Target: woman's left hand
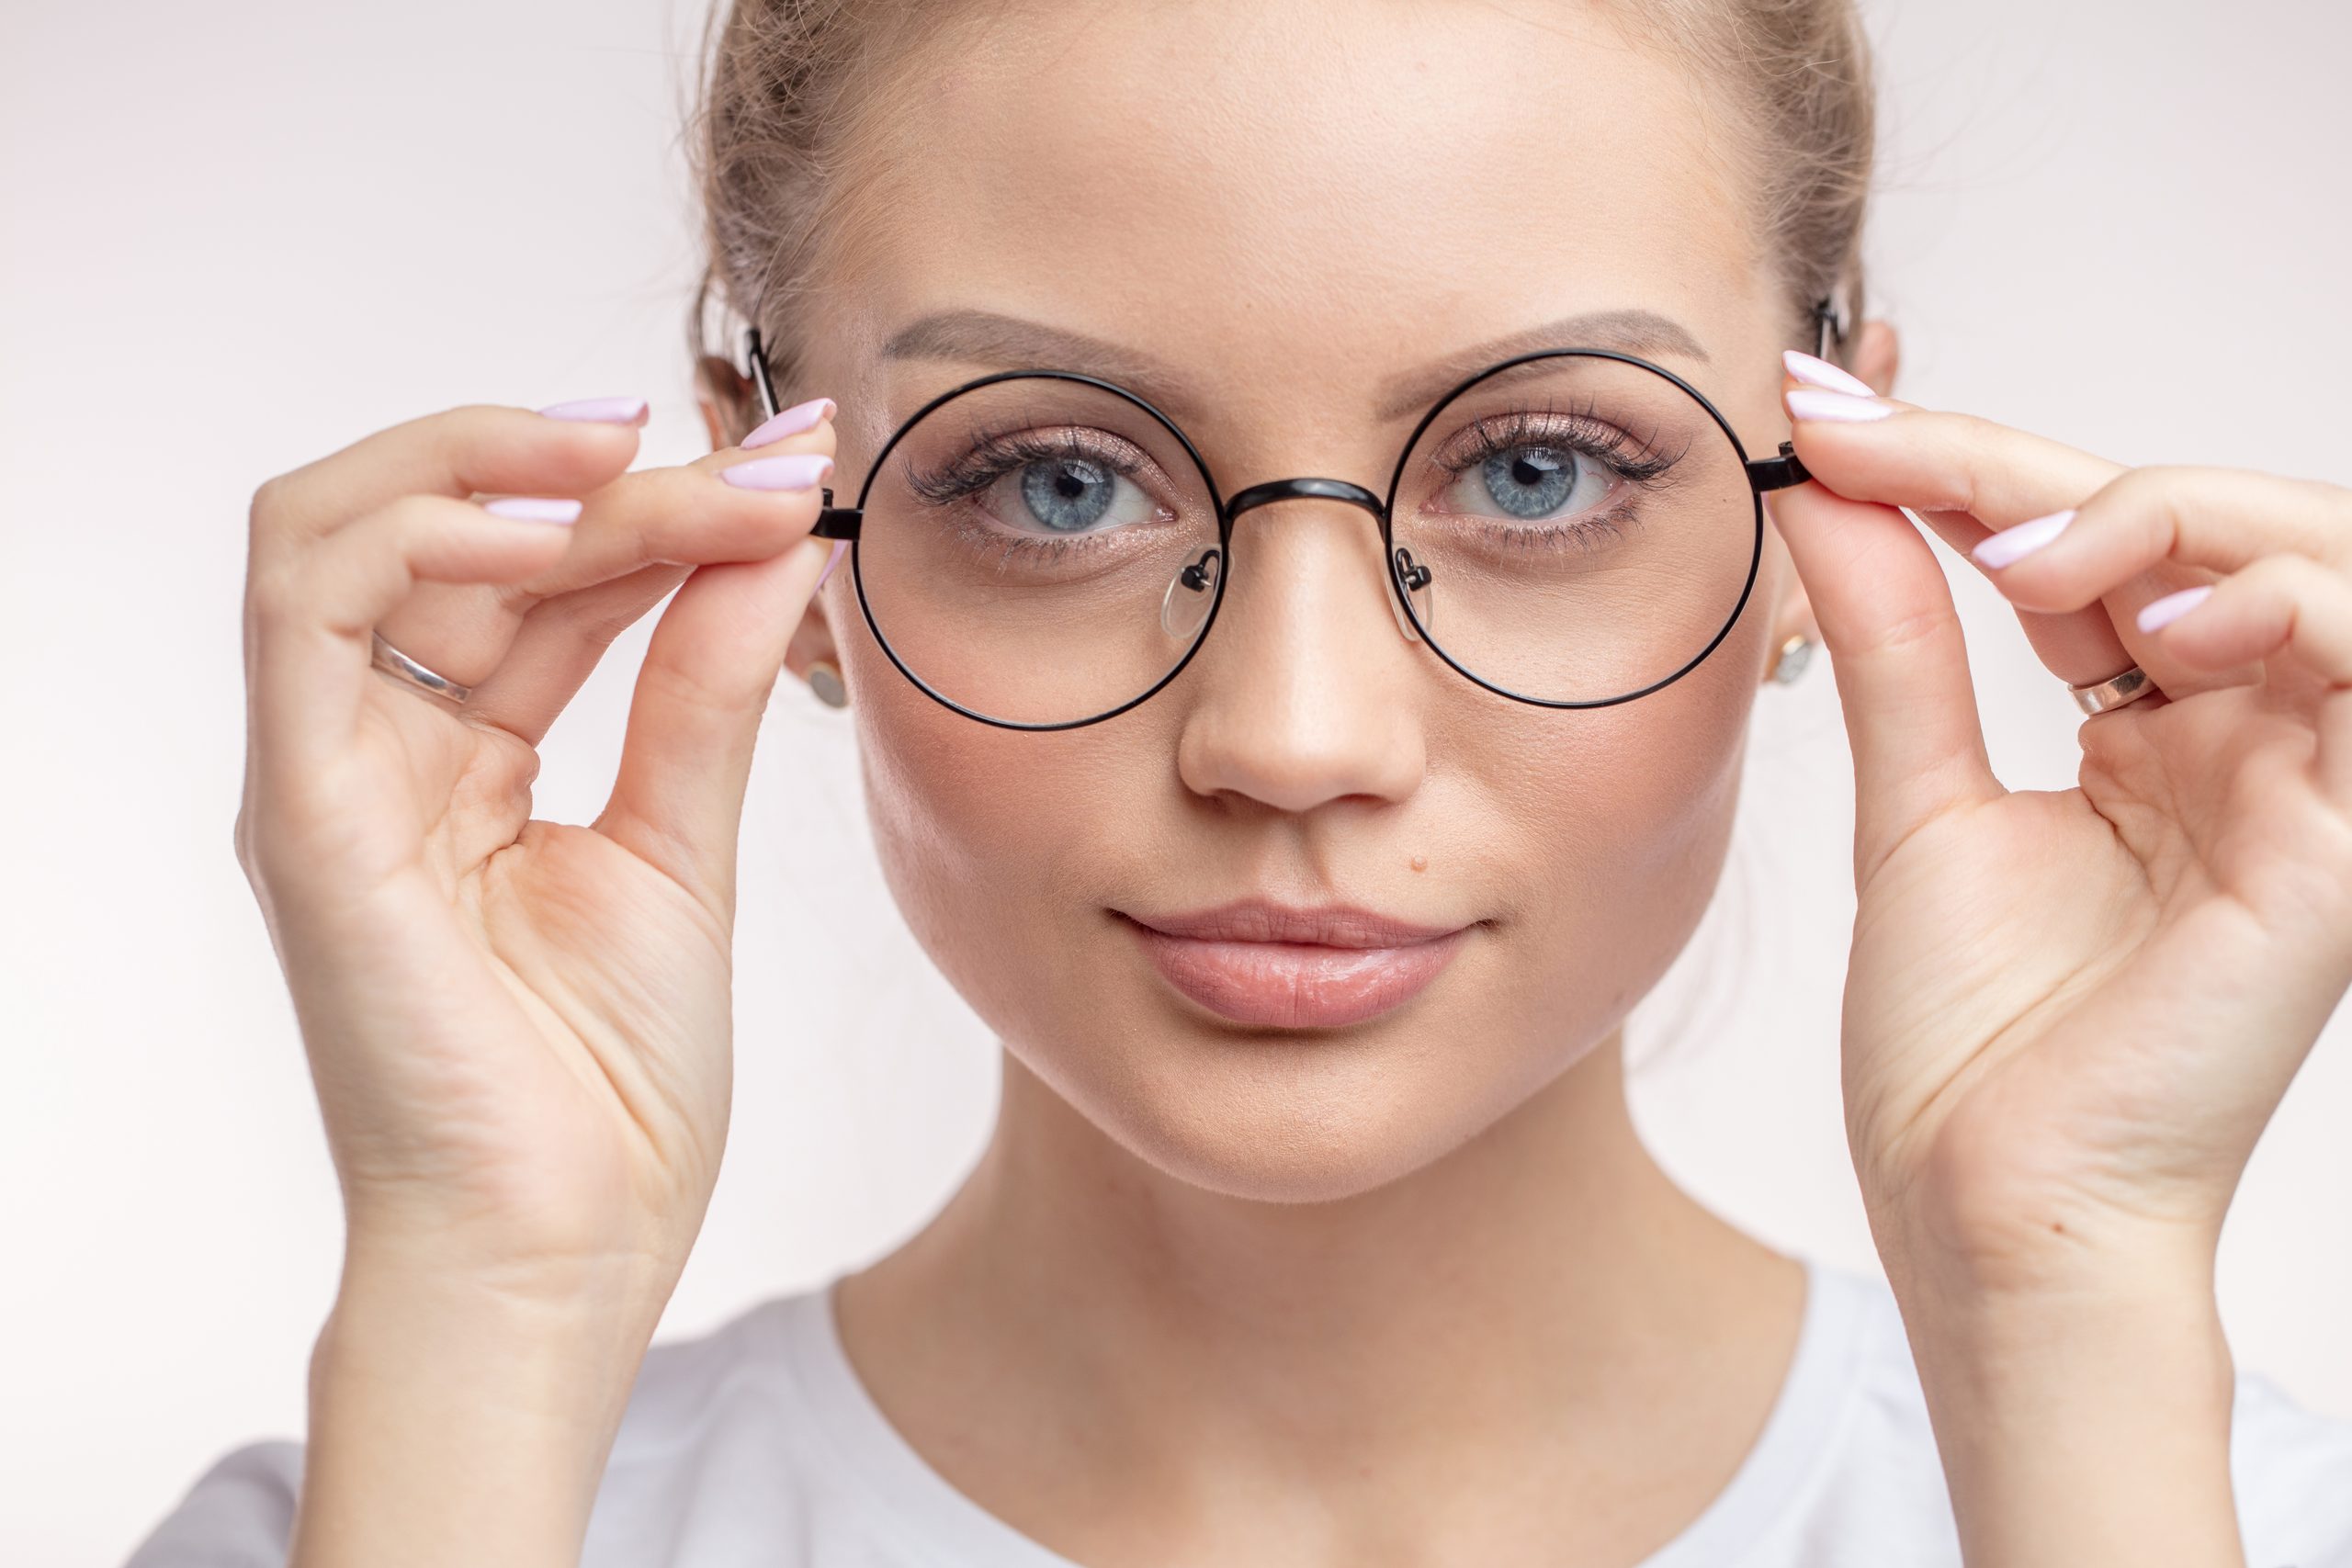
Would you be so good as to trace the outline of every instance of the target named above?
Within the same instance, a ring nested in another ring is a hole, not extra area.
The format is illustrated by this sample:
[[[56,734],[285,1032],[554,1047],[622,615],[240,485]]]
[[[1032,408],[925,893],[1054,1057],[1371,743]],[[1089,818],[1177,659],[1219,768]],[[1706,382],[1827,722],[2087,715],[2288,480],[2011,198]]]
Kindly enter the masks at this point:
[[[2328,484],[2201,466],[2127,468],[2056,443],[1962,414],[1806,392],[1791,398],[1797,451],[1817,481],[1771,497],[1772,513],[1804,582],[1837,680],[1857,761],[1857,916],[1844,1014],[1845,1103],[1853,1156],[1889,1276],[1911,1297],[2035,1294],[2088,1300],[2132,1282],[2208,1280],[2223,1214],[2256,1139],[2352,978],[2352,491]],[[1955,549],[1991,542],[1976,564],[2017,609],[2058,691],[2143,666],[2159,692],[2081,722],[2079,784],[2064,791],[2006,790],[1990,771],[1955,607],[1931,546],[1896,507],[1911,508]],[[2152,604],[2177,618],[2143,625]]]

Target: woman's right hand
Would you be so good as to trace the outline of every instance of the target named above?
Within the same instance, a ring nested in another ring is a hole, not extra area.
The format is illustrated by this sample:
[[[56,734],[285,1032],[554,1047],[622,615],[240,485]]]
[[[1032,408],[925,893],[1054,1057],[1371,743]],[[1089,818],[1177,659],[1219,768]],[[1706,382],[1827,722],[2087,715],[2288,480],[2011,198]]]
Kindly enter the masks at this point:
[[[561,418],[503,406],[462,406],[391,427],[263,484],[254,497],[244,614],[249,747],[236,849],[264,911],[293,997],[347,1212],[345,1297],[356,1275],[528,1303],[600,1303],[624,1342],[649,1335],[700,1227],[725,1138],[730,1080],[730,952],[737,831],[757,726],[828,549],[808,537],[834,443],[830,421],[748,454],[733,446],[681,467],[629,472],[644,404],[610,399]],[[675,587],[638,675],[618,773],[600,817],[584,828],[531,818],[537,745],[615,636]],[[475,690],[462,706],[422,694],[370,668],[372,630],[419,662]],[[579,499],[576,524],[513,520],[484,510],[488,495]]]

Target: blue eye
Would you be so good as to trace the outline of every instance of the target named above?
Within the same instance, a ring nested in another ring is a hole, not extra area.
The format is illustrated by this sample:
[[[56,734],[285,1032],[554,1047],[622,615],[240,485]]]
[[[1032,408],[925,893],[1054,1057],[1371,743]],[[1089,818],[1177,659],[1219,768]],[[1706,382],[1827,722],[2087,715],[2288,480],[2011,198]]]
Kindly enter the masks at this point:
[[[1512,517],[1533,521],[1549,515],[1564,503],[1577,489],[1580,464],[1575,453],[1549,447],[1527,446],[1488,457],[1479,467],[1486,495]]]
[[[1583,453],[1560,446],[1518,445],[1497,450],[1466,467],[1450,488],[1448,505],[1472,515],[1495,515],[1497,508],[1504,517],[1521,522],[1536,522],[1590,508],[1607,494],[1611,477],[1604,466]]]
[[[977,492],[981,505],[1004,531],[1034,539],[1061,539],[1106,535],[1130,525],[1150,523],[1161,513],[1150,494],[1110,461],[1069,451],[1066,446],[1046,454],[1006,452],[974,458],[979,471],[939,488],[940,500],[951,499],[956,491]]]
[[[1110,509],[1116,495],[1118,478],[1100,465],[1086,459],[1067,457],[1030,464],[1019,470],[1021,498],[1029,514],[1050,532],[1077,533],[1094,525]]]

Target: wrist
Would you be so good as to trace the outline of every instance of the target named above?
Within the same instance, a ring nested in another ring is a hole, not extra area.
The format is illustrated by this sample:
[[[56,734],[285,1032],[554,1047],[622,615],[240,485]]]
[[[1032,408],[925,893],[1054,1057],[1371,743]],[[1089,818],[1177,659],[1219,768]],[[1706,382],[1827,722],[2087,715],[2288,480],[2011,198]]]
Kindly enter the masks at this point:
[[[2241,1562],[2228,1448],[2236,1372],[2211,1291],[2211,1269],[2151,1265],[2040,1280],[2034,1287],[1925,1289],[1916,1278],[1897,1287],[1897,1298],[1945,1469],[1967,1562],[2018,1568],[2102,1561],[2209,1566]]]
[[[470,1236],[448,1227],[388,1223],[381,1217],[354,1215],[348,1220],[338,1300],[396,1302],[435,1318],[456,1322],[478,1315],[492,1333],[505,1322],[556,1333],[601,1323],[657,1322],[683,1270],[684,1258],[615,1243],[591,1242],[562,1246],[533,1245],[507,1236]]]
[[[1899,1295],[1961,1309],[2041,1310],[2039,1303],[2087,1305],[2187,1292],[2211,1297],[2222,1217],[2219,1213],[2125,1213],[2106,1203],[2067,1202],[2009,1191],[1962,1200],[1913,1197],[1908,1203],[1871,1203],[1871,1227],[1890,1283]]]
[[[583,1303],[514,1294],[481,1281],[414,1269],[382,1271],[376,1258],[355,1258],[313,1349],[310,1370],[310,1427],[292,1562],[300,1568],[376,1568],[423,1561],[488,1561],[522,1568],[573,1568],[605,1466],[659,1314],[659,1302],[634,1297]]]

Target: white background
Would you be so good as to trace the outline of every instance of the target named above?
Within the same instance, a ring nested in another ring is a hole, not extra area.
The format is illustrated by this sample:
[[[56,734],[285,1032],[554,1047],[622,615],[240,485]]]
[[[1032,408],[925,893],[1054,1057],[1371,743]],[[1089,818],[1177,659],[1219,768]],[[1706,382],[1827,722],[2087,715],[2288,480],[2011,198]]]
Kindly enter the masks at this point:
[[[6,0],[0,18],[0,1561],[113,1564],[217,1452],[249,1437],[300,1433],[305,1361],[338,1261],[335,1194],[279,976],[231,846],[243,742],[238,609],[246,499],[259,479],[432,407],[631,392],[653,400],[644,461],[683,461],[701,440],[680,344],[693,236],[675,130],[698,0],[58,5]],[[1871,7],[1883,52],[1888,147],[1873,242],[1875,300],[1908,334],[1904,394],[2022,424],[2127,461],[2207,460],[2352,481],[2349,306],[2352,12],[2332,0],[1886,0]],[[664,1332],[683,1334],[886,1249],[930,1213],[978,1150],[994,1095],[993,1044],[906,935],[872,863],[846,719],[785,682],[763,738],[743,847],[740,1098],[724,1181]],[[1799,687],[1763,694],[1739,847],[1717,911],[1668,987],[1694,1000],[1671,1064],[1637,1080],[1638,1112],[1669,1166],[1719,1208],[1776,1243],[1874,1268],[1837,1114],[1836,1013],[1849,921],[1849,773],[1829,674],[1818,665]],[[2262,1143],[2224,1242],[2222,1301],[2237,1355],[2315,1406],[2352,1416],[2352,1032],[2339,1015]],[[2069,785],[2075,712],[1988,590],[1951,558],[1996,760],[2013,784]],[[582,821],[602,802],[643,629],[625,640],[549,741],[538,814]],[[1652,1041],[1678,1009],[1670,995],[1646,1014]]]

